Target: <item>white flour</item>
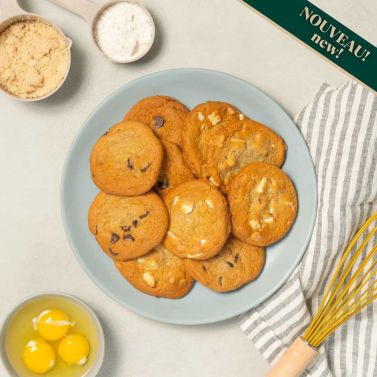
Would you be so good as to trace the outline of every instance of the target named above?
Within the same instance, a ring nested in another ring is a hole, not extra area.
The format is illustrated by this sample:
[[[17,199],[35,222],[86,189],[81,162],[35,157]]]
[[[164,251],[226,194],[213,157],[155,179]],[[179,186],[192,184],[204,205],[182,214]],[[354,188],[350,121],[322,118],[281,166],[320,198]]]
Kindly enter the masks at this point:
[[[106,8],[99,17],[96,25],[95,36],[100,49],[110,58],[121,61],[127,61],[138,57],[144,54],[150,43],[153,37],[153,24],[148,14],[139,5],[126,2],[120,2]]]

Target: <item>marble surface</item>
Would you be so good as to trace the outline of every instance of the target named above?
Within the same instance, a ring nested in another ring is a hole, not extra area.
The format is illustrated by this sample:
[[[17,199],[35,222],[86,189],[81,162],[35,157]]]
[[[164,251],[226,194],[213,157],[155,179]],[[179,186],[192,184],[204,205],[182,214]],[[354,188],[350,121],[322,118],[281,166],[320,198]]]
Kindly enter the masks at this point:
[[[209,326],[193,327],[172,326],[151,321],[135,315],[106,297],[85,274],[71,252],[62,227],[59,202],[60,178],[66,152],[82,122],[101,100],[121,85],[135,78],[151,72],[178,67],[202,67],[220,70],[236,75],[253,83],[274,98],[292,115],[310,101],[323,81],[339,86],[349,80],[343,73],[235,0],[144,0],[155,18],[157,26],[157,39],[152,51],[140,62],[128,65],[115,65],[104,59],[93,46],[88,25],[80,18],[44,0],[24,0],[19,3],[26,9],[40,14],[56,22],[73,41],[72,55],[73,61],[71,73],[63,88],[50,99],[38,103],[21,103],[0,94],[0,172],[1,176],[0,215],[0,322],[20,298],[39,291],[64,291],[81,297],[99,314],[104,326],[107,344],[105,362],[99,377],[186,377],[191,376],[222,377],[240,377],[261,376],[269,368],[251,342],[240,331],[238,318]],[[341,5],[343,0],[331,1],[333,12],[341,7],[345,18],[350,17]],[[367,16],[369,9],[375,9],[374,0],[364,1]],[[370,27],[364,27],[366,33],[372,34],[377,28],[370,18]],[[6,373],[0,364],[0,375],[5,377]],[[359,21],[353,18],[354,25]]]

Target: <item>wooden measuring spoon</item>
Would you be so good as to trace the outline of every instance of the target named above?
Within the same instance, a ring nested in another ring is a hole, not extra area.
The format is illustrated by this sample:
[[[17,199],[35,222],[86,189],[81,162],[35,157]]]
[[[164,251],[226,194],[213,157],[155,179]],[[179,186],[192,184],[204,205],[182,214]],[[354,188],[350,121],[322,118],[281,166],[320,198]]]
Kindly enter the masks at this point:
[[[68,75],[70,69],[71,61],[71,50],[72,41],[66,37],[59,27],[50,21],[38,15],[33,13],[27,12],[21,8],[16,0],[0,0],[0,32],[13,23],[34,20],[38,20],[47,24],[54,28],[63,38],[66,42],[68,56],[68,60],[67,69],[65,75],[63,79],[57,87],[52,91],[44,96],[33,98],[28,98],[20,97],[1,88],[0,85],[0,90],[8,95],[12,96],[12,97],[22,101],[38,101],[46,98],[50,96],[56,92],[62,85],[66,79]]]
[[[110,1],[104,4],[96,4],[88,0],[51,0],[49,1],[68,10],[78,15],[87,21],[91,28],[91,32],[92,38],[96,46],[106,58],[116,63],[129,63],[137,60],[144,56],[149,51],[153,44],[155,36],[155,27],[153,19],[147,8],[140,4],[139,0],[116,0]],[[97,21],[105,9],[115,4],[124,2],[137,4],[143,11],[150,21],[152,28],[152,36],[150,42],[143,51],[143,53],[126,60],[120,60],[112,58],[103,51],[99,45],[96,38],[96,31]]]

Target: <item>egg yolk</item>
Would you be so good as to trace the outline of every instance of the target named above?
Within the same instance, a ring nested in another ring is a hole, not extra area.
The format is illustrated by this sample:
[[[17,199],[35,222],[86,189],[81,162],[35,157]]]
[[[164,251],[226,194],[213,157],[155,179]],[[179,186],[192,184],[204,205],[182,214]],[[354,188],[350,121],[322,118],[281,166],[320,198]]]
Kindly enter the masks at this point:
[[[61,359],[69,365],[84,365],[87,361],[90,347],[89,343],[85,337],[79,334],[72,333],[65,336],[60,342],[58,348],[58,353]]]
[[[37,318],[34,319],[34,328],[38,331],[40,336],[49,341],[55,341],[59,340],[66,335],[69,329],[73,324],[69,320],[69,318],[63,311],[55,309],[50,309],[42,312],[40,314]]]
[[[31,339],[24,347],[23,359],[26,366],[30,371],[38,374],[42,374],[46,373],[54,367],[56,359],[55,351],[51,345],[41,338]]]

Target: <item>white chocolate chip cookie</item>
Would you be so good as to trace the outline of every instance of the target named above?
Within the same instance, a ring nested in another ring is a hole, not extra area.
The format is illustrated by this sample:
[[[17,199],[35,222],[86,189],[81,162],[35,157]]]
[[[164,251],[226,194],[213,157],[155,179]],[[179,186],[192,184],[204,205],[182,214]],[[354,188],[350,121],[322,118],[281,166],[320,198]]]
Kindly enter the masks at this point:
[[[184,264],[184,260],[174,255],[161,245],[159,245],[146,255],[129,261],[123,262],[116,261],[115,264],[122,276],[137,289],[152,296],[170,298],[178,298],[182,297],[188,293],[193,285],[193,281]]]
[[[232,233],[240,240],[255,246],[267,246],[281,239],[289,230],[293,224],[296,217],[297,207],[297,195],[293,184],[288,176],[277,167],[263,163],[251,163],[245,167],[232,179],[228,196],[231,214],[232,228]]]
[[[221,192],[205,179],[199,179],[184,183],[172,189],[164,198],[170,217],[170,222],[169,229],[163,243],[166,248],[179,257],[203,260],[213,257],[221,250],[228,237],[230,231],[230,227],[227,203]]]

